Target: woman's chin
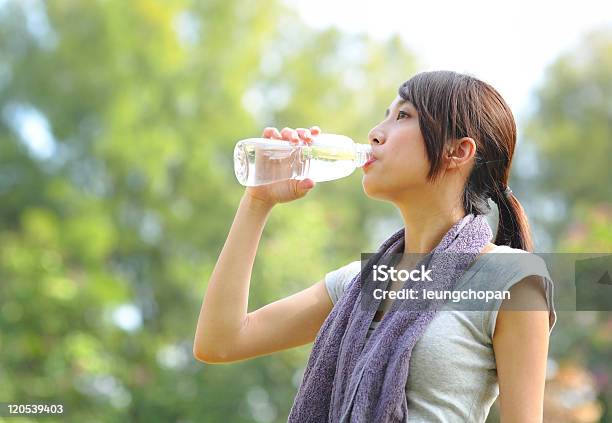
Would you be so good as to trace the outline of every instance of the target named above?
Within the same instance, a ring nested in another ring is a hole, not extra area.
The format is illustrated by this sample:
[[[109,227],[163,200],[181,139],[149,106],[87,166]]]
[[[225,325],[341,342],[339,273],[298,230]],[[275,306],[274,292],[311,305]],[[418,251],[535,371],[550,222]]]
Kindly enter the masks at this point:
[[[381,187],[366,175],[364,175],[362,179],[362,186],[365,193],[368,197],[375,199],[382,199],[383,195],[382,194],[382,187]]]

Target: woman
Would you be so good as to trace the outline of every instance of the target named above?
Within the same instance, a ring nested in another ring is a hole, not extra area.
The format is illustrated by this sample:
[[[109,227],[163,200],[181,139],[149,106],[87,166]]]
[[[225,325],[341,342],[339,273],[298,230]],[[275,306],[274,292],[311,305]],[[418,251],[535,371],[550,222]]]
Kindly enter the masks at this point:
[[[288,420],[293,421],[350,421],[483,422],[499,392],[502,422],[542,422],[544,386],[549,335],[556,320],[552,299],[552,284],[544,264],[533,255],[527,219],[519,202],[507,185],[516,141],[516,127],[511,111],[493,87],[472,77],[452,72],[429,72],[418,74],[401,85],[382,122],[368,133],[375,160],[364,167],[363,188],[369,197],[394,203],[403,217],[404,227],[389,238],[362,270],[358,260],[332,272],[307,289],[247,314],[247,305],[251,269],[266,219],[274,205],[303,197],[314,185],[313,180],[293,180],[247,188],[209,283],[200,312],[194,346],[194,357],[208,363],[229,362],[267,354],[316,341]],[[447,289],[456,289],[467,284],[510,291],[510,297],[493,303],[489,309],[463,311],[438,309],[429,302],[419,302],[420,310],[398,314],[391,299],[371,300],[376,309],[360,306],[357,293],[366,286],[365,275],[371,275],[368,266],[385,260],[398,253],[402,264],[411,269],[424,255],[438,264],[437,280]],[[267,128],[262,136],[307,143],[321,131],[315,127],[299,130]],[[498,204],[499,220],[495,243],[491,243],[491,231],[483,217],[490,209],[488,199]],[[452,253],[465,262],[447,263]],[[494,260],[493,255],[512,259]]]

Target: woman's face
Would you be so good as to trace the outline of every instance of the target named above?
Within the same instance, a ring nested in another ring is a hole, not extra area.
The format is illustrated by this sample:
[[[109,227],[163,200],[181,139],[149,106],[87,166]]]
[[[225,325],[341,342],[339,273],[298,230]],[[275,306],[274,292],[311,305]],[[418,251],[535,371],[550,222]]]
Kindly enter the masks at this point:
[[[398,96],[392,103],[386,113],[385,119],[372,129],[368,135],[372,148],[375,161],[367,165],[363,169],[364,174],[362,182],[366,194],[373,198],[388,200],[401,199],[406,193],[421,191],[428,183],[427,176],[430,166],[426,151],[424,139],[419,126],[418,114],[412,103],[406,101]]]

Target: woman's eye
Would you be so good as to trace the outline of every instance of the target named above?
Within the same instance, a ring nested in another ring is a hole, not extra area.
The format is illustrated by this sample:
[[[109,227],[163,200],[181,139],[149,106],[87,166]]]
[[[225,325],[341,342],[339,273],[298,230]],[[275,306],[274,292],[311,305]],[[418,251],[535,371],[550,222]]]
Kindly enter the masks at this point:
[[[402,111],[399,111],[398,114],[397,119],[399,119],[401,117],[407,117],[411,116],[407,113]]]

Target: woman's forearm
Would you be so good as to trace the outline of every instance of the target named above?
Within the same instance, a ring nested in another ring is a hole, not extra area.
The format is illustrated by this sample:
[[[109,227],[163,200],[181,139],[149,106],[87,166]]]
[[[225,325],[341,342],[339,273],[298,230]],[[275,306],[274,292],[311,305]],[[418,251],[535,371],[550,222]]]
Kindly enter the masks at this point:
[[[262,232],[270,212],[271,206],[246,194],[242,198],[227,238],[210,278],[204,297],[199,316],[194,343],[194,355],[202,357],[223,357],[231,347],[232,341],[239,333],[246,321],[248,306],[248,296],[252,269]]]

